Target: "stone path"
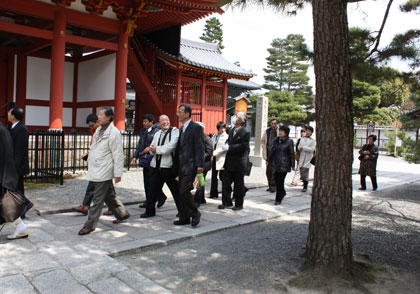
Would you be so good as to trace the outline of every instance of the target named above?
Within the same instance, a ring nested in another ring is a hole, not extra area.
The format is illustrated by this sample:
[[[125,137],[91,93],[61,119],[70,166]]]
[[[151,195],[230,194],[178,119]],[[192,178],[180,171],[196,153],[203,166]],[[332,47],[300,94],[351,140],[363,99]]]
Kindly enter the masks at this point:
[[[102,216],[95,232],[86,236],[78,236],[77,232],[86,220],[86,216],[75,213],[63,213],[39,216],[32,212],[28,215],[27,223],[30,229],[30,238],[12,241],[6,241],[6,235],[12,232],[14,228],[10,225],[6,226],[0,234],[0,289],[1,294],[36,293],[164,293],[171,293],[149,279],[111,258],[129,252],[144,250],[156,246],[162,246],[224,229],[261,221],[310,208],[310,194],[301,192],[299,187],[287,187],[287,195],[281,206],[273,206],[274,194],[265,191],[267,187],[250,190],[245,199],[245,207],[242,211],[222,210],[217,209],[220,199],[215,200],[209,199],[207,204],[200,207],[202,218],[199,227],[183,226],[179,227],[171,225],[177,212],[171,199],[162,208],[157,210],[157,217],[140,220],[139,215],[144,211],[136,205],[126,206],[131,215],[127,222],[117,225],[112,223],[113,217]],[[378,165],[378,181],[380,190],[406,183],[420,180],[420,169],[418,165],[410,165],[398,159],[384,158]],[[353,177],[354,187],[354,197],[361,199],[370,195],[368,191],[358,192],[359,178],[356,173]],[[253,181],[263,183],[265,178],[260,178]]]

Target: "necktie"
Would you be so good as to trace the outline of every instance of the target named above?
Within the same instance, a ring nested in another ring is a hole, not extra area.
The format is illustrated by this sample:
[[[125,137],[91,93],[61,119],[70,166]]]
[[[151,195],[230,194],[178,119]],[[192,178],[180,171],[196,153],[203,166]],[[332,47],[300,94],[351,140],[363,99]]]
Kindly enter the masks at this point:
[[[180,133],[179,138],[181,139],[179,139],[182,144],[183,142],[184,137],[183,139],[184,136],[183,135],[184,131],[184,125],[183,125],[180,130]]]

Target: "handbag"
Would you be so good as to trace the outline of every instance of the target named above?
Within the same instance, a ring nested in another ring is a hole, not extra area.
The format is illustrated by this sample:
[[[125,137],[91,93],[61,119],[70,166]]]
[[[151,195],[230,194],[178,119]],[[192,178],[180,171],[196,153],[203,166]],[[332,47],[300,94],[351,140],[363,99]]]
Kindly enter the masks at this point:
[[[150,164],[153,157],[153,155],[149,153],[148,153],[141,155],[139,158],[139,166],[142,167],[150,167]]]
[[[310,162],[311,164],[315,166],[316,164],[316,154],[314,154]]]
[[[250,176],[252,168],[252,164],[253,166],[252,162],[248,161],[246,168],[245,173],[246,176]]]
[[[2,218],[7,222],[12,222],[14,221],[21,216],[24,210],[25,206],[25,202],[23,198],[17,193],[9,190],[8,189],[4,189],[0,204],[0,213]]]

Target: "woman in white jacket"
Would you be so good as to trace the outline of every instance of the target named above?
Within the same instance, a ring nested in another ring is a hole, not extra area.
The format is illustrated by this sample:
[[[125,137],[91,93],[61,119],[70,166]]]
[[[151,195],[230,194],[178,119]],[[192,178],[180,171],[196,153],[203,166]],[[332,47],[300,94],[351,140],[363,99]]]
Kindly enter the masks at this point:
[[[89,210],[88,219],[83,228],[79,231],[79,235],[85,235],[90,233],[95,230],[98,221],[105,201],[106,203],[117,219],[113,223],[119,223],[127,219],[130,215],[125,209],[123,205],[117,198],[112,180],[115,179],[115,183],[120,182],[123,173],[124,157],[122,143],[122,138],[119,130],[113,124],[113,109],[110,107],[100,107],[98,115],[98,121],[100,125],[95,132],[89,154],[88,163],[88,177],[94,186],[93,206]]]
[[[212,168],[211,187],[210,194],[210,198],[218,198],[218,181],[217,176],[219,173],[219,178],[222,182],[223,174],[223,168],[225,161],[226,151],[222,150],[222,147],[226,142],[229,136],[226,132],[226,124],[220,120],[217,125],[218,132],[212,137],[213,149]]]
[[[300,173],[301,179],[304,185],[302,192],[306,192],[308,187],[309,173],[312,158],[313,158],[316,146],[316,142],[311,136],[313,133],[313,128],[310,126],[305,126],[305,136],[301,138],[298,146],[299,154],[300,152],[298,165]]]

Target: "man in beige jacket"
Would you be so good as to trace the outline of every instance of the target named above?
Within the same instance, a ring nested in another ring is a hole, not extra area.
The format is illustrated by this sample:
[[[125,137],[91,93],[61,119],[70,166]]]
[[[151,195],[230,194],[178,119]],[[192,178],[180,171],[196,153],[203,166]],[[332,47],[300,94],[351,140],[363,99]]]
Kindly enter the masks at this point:
[[[266,175],[269,187],[267,190],[268,191],[273,193],[276,192],[276,188],[277,186],[275,181],[274,174],[272,171],[271,166],[270,168],[268,159],[271,151],[272,145],[275,139],[279,134],[277,133],[279,132],[278,127],[278,123],[277,119],[272,119],[270,123],[270,126],[264,133],[261,140],[262,148],[262,152],[263,158],[266,162]]]
[[[119,223],[127,219],[130,215],[125,209],[123,205],[117,198],[112,180],[114,179],[116,183],[120,182],[123,172],[124,158],[121,135],[119,130],[112,123],[114,114],[112,108],[107,106],[100,108],[98,115],[98,121],[100,125],[95,132],[89,154],[88,163],[88,179],[93,182],[94,188],[93,205],[89,210],[88,219],[83,228],[79,231],[79,235],[85,235],[90,233],[95,230],[98,221],[105,201],[109,208],[117,218],[113,223]]]

